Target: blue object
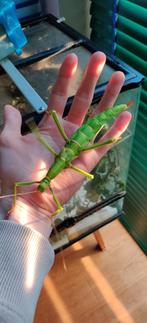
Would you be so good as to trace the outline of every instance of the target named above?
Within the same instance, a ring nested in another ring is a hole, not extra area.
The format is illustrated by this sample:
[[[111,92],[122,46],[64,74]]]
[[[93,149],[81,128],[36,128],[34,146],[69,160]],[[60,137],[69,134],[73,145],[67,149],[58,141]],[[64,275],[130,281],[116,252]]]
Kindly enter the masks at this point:
[[[22,48],[26,45],[27,41],[18,19],[17,17],[15,5],[13,0],[0,0],[0,24],[2,24],[9,39],[13,44],[15,48],[16,54],[19,55],[22,53]]]
[[[41,1],[39,0],[13,0],[15,3],[16,10],[19,21],[25,21],[31,18],[33,18],[33,19],[41,16]],[[49,2],[51,1],[49,0],[48,0]]]

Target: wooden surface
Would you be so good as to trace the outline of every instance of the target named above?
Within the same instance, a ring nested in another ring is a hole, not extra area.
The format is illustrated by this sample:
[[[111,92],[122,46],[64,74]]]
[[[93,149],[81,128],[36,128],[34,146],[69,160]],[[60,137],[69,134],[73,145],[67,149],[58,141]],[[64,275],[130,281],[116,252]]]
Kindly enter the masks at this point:
[[[147,323],[147,266],[146,257],[122,226],[117,220],[100,230],[106,246],[106,250],[102,252],[97,250],[97,244],[94,235],[92,234],[56,256],[55,264],[49,275],[46,278],[37,307],[35,323],[117,323]],[[67,268],[63,268],[63,258]]]

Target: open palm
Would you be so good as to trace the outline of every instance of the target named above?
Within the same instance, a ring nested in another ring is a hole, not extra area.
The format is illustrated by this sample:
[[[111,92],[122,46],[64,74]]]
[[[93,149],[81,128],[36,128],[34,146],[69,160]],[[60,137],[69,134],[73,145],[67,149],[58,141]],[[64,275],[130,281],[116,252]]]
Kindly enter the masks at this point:
[[[21,126],[21,116],[17,110],[9,106],[5,107],[5,125],[0,137],[0,156],[1,160],[0,167],[0,175],[2,186],[2,194],[9,194],[13,193],[13,187],[15,182],[32,181],[39,181],[45,176],[48,169],[54,161],[54,157],[38,140],[33,133],[22,136],[20,132]],[[69,54],[64,61],[60,69],[58,78],[52,91],[49,103],[49,111],[52,109],[56,110],[67,135],[70,137],[75,130],[82,124],[89,107],[91,103],[95,87],[99,76],[105,63],[105,56],[102,52],[97,52],[92,55],[87,67],[79,88],[76,94],[69,113],[65,121],[62,117],[68,96],[68,91],[72,78],[77,66],[77,57],[73,54]],[[80,186],[84,178],[78,173],[68,168],[61,172],[52,182],[52,188],[62,204],[68,201],[73,194]],[[48,143],[57,153],[65,143],[54,122],[46,113],[39,125],[39,131]],[[112,76],[104,95],[95,111],[98,113],[106,108],[113,106],[124,82],[124,76],[122,72],[116,72]],[[107,146],[99,149],[81,153],[79,157],[72,163],[80,168],[90,172],[110,147]],[[24,195],[23,199],[32,205],[47,210],[50,214],[55,211],[56,207],[49,189],[43,194],[38,192]],[[119,117],[109,131],[105,134],[105,138],[119,137],[124,132],[130,121],[131,117],[131,113],[124,112]],[[13,199],[2,201],[5,206],[5,210],[9,209]],[[32,187],[21,187],[21,191],[32,191],[37,188],[34,186]]]

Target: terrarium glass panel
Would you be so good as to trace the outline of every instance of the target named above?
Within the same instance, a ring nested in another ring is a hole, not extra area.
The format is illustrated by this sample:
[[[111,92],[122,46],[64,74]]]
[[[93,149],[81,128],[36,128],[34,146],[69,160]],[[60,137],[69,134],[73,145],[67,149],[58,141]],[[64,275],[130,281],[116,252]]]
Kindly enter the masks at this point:
[[[120,94],[117,103],[121,103],[125,101],[134,101],[134,106],[131,110],[132,116],[132,121],[129,127],[122,137],[122,140],[118,143],[110,150],[107,153],[101,160],[92,172],[94,175],[94,179],[90,180],[86,179],[79,190],[64,207],[64,209],[62,213],[54,218],[54,224],[58,231],[59,231],[57,236],[54,229],[50,240],[53,245],[55,250],[60,250],[60,248],[70,244],[86,234],[88,230],[94,231],[109,219],[110,220],[122,212],[123,206],[123,197],[114,203],[110,203],[112,197],[120,193],[125,191],[126,187],[129,164],[131,152],[132,140],[136,122],[138,101],[139,101],[140,92],[139,87]],[[88,209],[90,213],[91,208],[103,202],[108,200],[108,204],[92,214],[88,215]]]
[[[117,104],[133,101],[133,106],[131,110],[133,118],[129,127],[122,137],[121,141],[114,146],[93,170],[94,177],[93,181],[85,180],[81,188],[64,207],[64,211],[59,215],[54,218],[54,229],[50,240],[55,250],[59,250],[79,239],[87,234],[91,231],[95,231],[99,227],[109,222],[117,217],[122,213],[123,201],[122,197],[126,188],[126,184],[131,150],[132,140],[135,127],[140,93],[140,80],[134,81],[136,77],[135,72],[129,73],[127,68],[123,66],[123,70],[126,71],[126,78],[129,74],[130,81],[123,88],[116,103]],[[48,102],[49,96],[58,74],[59,68],[67,53],[73,52],[77,54],[79,62],[78,69],[69,91],[69,97],[74,96],[79,85],[86,65],[91,55],[91,51],[83,45],[51,57],[46,58],[30,65],[27,65],[20,69],[21,72],[44,100]],[[27,57],[38,53],[38,49],[43,51],[59,45],[73,41],[72,38],[62,31],[46,22],[43,22],[27,29],[28,43],[23,53],[23,57]],[[19,91],[6,74],[0,73],[0,80],[1,84],[0,91],[1,98],[0,109],[0,125],[2,128],[3,122],[3,106],[6,104],[11,104],[17,108],[23,116],[27,116],[33,109]],[[116,61],[113,68],[110,64],[108,60],[106,65],[98,82],[98,86],[96,90],[98,95],[93,99],[91,110],[95,108],[113,72],[121,68],[121,62],[117,65]],[[93,211],[95,206],[100,211]],[[13,55],[12,59],[15,60],[17,58]],[[71,222],[71,225],[63,225]],[[57,230],[59,234],[55,234]]]
[[[57,77],[59,69],[63,61],[67,54],[74,52],[78,57],[79,62],[76,74],[70,87],[69,93],[69,97],[75,95],[77,89],[79,85],[87,63],[91,55],[91,52],[82,46],[76,47],[78,48],[70,49],[64,53],[60,53],[51,57],[46,58],[39,61],[30,65],[27,65],[22,68],[18,68],[19,70],[31,85],[33,87],[46,103],[48,103],[49,97],[53,86]],[[54,26],[46,22],[42,22],[36,25],[26,28],[26,34],[28,39],[28,43],[24,49],[23,54],[18,58],[23,58],[27,57],[45,50],[64,44],[72,42],[73,40],[72,38],[61,31]],[[1,72],[0,77],[0,81],[1,85],[0,90],[0,95],[1,99],[0,104],[0,127],[3,123],[3,108],[5,104],[11,104],[19,110],[23,116],[33,111],[33,109],[15,85],[7,75]],[[100,85],[107,82],[115,69],[110,66],[106,64],[103,71],[98,83]],[[13,55],[9,57],[15,62],[18,57]]]

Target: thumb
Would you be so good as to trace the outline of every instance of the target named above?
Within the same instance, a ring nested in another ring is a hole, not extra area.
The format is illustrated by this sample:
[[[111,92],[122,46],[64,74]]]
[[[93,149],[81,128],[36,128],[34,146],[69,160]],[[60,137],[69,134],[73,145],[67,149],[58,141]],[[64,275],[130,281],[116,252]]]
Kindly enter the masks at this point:
[[[4,108],[4,127],[1,135],[7,134],[8,135],[13,132],[13,135],[20,135],[21,133],[21,126],[22,120],[20,112],[16,109],[10,105],[6,105]]]

